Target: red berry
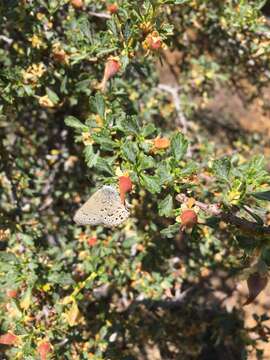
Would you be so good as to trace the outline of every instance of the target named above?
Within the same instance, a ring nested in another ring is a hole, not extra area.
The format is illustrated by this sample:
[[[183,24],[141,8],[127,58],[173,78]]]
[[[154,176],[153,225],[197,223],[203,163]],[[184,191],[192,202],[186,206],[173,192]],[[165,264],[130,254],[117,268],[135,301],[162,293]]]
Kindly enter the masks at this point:
[[[17,336],[12,333],[9,332],[9,333],[4,334],[0,336],[0,344],[7,345],[13,345],[17,342],[18,338]]]
[[[47,360],[47,355],[50,351],[51,353],[52,348],[51,344],[49,342],[45,341],[45,342],[40,343],[37,349],[38,354],[39,352],[40,358],[42,360]]]
[[[97,242],[97,238],[96,237],[92,237],[87,240],[88,245],[92,247],[93,246],[95,246]]]
[[[180,217],[181,221],[181,226],[187,228],[192,228],[197,224],[198,220],[198,218],[196,212],[192,210],[184,210],[181,215]]]
[[[155,31],[150,34],[148,34],[145,40],[145,47],[150,49],[153,50],[157,50],[161,48],[162,44],[162,40],[158,33]]]
[[[120,176],[119,179],[119,186],[120,196],[123,203],[124,203],[125,199],[125,197],[126,193],[131,191],[132,189],[132,182],[129,176]]]
[[[118,11],[118,7],[117,4],[108,4],[107,7],[107,11],[111,13],[112,14],[116,13]]]
[[[71,0],[70,3],[74,6],[72,7],[78,8],[78,9],[83,7],[83,1],[81,0]]]
[[[8,289],[6,292],[7,297],[10,298],[16,298],[17,294],[18,294],[17,290],[13,289]]]

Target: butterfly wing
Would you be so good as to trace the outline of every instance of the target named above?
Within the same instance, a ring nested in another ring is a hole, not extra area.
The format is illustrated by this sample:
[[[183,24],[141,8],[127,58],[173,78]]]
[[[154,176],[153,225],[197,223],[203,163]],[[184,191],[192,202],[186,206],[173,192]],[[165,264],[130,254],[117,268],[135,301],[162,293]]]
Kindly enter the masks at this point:
[[[102,189],[100,189],[91,196],[77,211],[73,219],[78,225],[97,225],[101,223],[100,212],[99,208],[100,200],[100,193]]]
[[[106,227],[112,227],[120,225],[123,222],[129,217],[129,213],[125,207],[122,203],[119,195],[116,189],[110,186],[103,186],[102,188],[92,195],[89,199],[76,213],[74,217],[75,222],[80,225],[103,225]]]

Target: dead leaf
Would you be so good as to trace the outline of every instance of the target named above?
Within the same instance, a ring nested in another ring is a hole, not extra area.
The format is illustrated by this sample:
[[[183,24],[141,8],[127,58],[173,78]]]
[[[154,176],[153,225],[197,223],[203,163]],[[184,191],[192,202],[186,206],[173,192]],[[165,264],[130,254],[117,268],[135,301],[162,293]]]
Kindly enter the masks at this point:
[[[258,272],[253,272],[249,277],[247,281],[247,284],[249,292],[248,298],[244,304],[244,306],[249,304],[254,301],[257,296],[263,291],[266,286],[268,282],[268,278],[267,277],[262,275]]]
[[[79,315],[80,315],[78,307],[76,302],[73,302],[72,306],[71,307],[67,312],[66,314],[66,318],[68,323],[71,327],[76,325],[78,322]]]

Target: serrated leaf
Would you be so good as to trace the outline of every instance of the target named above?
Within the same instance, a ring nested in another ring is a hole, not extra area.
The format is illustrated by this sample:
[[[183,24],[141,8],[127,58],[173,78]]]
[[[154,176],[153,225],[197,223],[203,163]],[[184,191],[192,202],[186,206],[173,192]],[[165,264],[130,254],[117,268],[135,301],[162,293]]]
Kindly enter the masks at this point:
[[[159,179],[156,175],[154,176],[144,174],[140,174],[140,179],[142,186],[144,186],[146,190],[147,190],[153,194],[158,193],[159,193],[161,189],[161,185],[160,184]]]
[[[263,200],[270,201],[270,190],[266,191],[260,192],[251,193],[252,196],[260,200]]]
[[[121,120],[120,125],[123,131],[127,133],[128,134],[136,135],[140,133],[140,129],[137,118],[136,116],[127,116],[126,118]]]
[[[124,25],[123,34],[126,41],[128,41],[129,38],[131,34],[132,23],[131,19],[127,19]]]
[[[186,3],[190,1],[191,0],[175,0],[172,2],[176,5],[181,5]]]
[[[219,159],[214,161],[213,163],[213,167],[212,168],[215,175],[221,180],[228,182],[231,169],[231,162],[229,158],[225,157],[223,159]]]
[[[4,262],[4,263],[12,265],[13,264],[18,264],[19,262],[15,254],[3,251],[1,251],[0,254],[0,262]]]
[[[67,126],[77,129],[84,130],[84,131],[88,130],[88,127],[86,126],[77,119],[77,118],[73,116],[69,116],[67,117],[66,117],[64,121]]]
[[[47,86],[46,88],[46,92],[49,98],[53,103],[53,104],[57,104],[59,101],[60,100],[57,94],[49,88]]]
[[[174,158],[178,161],[182,159],[185,155],[187,151],[188,147],[188,142],[185,138],[184,135],[178,132],[172,137],[171,142],[171,151]]]
[[[95,104],[96,110],[99,116],[103,119],[105,114],[105,102],[103,96],[99,93],[98,92],[95,96]]]
[[[156,162],[152,156],[148,156],[141,153],[140,155],[139,164],[140,170],[150,169],[151,168],[155,168],[156,166]]]
[[[136,161],[138,151],[138,147],[136,143],[129,140],[126,140],[122,146],[121,148],[123,156],[128,160],[132,162],[133,163],[137,162]]]
[[[169,217],[171,215],[173,207],[173,199],[171,195],[167,195],[164,199],[159,202],[158,207],[159,211],[159,215],[162,216]]]
[[[118,38],[118,31],[116,23],[114,20],[115,19],[111,19],[107,21],[107,25],[108,29],[112,32],[115,37]]]
[[[93,133],[92,135],[92,139],[98,144],[99,144],[101,149],[103,150],[110,151],[114,151],[114,148],[118,147],[119,145],[114,141],[109,138],[109,137],[102,133]]]
[[[166,161],[162,161],[159,165],[156,171],[156,175],[158,176],[159,180],[162,185],[169,182],[173,180],[173,177],[171,173],[171,169],[170,164]]]
[[[148,124],[147,125],[143,127],[142,132],[142,134],[145,138],[152,134],[156,131],[156,126],[155,128],[154,124],[150,123]]]
[[[95,167],[101,172],[103,172],[107,173],[111,175],[114,175],[114,172],[111,163],[108,158],[104,158],[98,157]]]
[[[173,238],[180,230],[179,229],[179,225],[180,224],[176,223],[172,225],[171,225],[166,228],[162,230],[161,230],[160,234],[165,237],[169,238]]]

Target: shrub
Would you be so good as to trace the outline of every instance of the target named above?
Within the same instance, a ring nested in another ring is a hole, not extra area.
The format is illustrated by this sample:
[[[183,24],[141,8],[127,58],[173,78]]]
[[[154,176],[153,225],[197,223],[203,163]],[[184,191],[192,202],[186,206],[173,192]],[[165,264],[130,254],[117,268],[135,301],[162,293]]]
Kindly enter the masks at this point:
[[[255,86],[257,96],[269,77],[269,44],[267,24],[261,12],[264,1],[239,1],[161,0],[105,2],[101,1],[12,0],[1,4],[0,90],[2,97],[0,124],[1,189],[0,193],[1,285],[1,329],[5,356],[11,359],[46,359],[52,356],[58,359],[126,359],[139,356],[135,346],[153,342],[161,345],[163,358],[198,358],[205,350],[206,344],[231,344],[235,349],[257,344],[248,336],[248,328],[237,334],[241,321],[236,313],[229,314],[229,327],[224,326],[224,314],[211,309],[208,322],[203,319],[198,298],[189,303],[179,300],[178,292],[193,291],[202,280],[204,271],[220,268],[231,274],[244,276],[251,281],[255,273],[261,285],[256,289],[251,285],[249,302],[265,287],[269,261],[269,228],[265,222],[270,179],[263,156],[251,150],[234,152],[231,156],[224,156],[225,146],[213,147],[205,134],[195,130],[192,122],[198,109],[194,98],[200,94],[205,102],[211,98],[217,84],[239,85],[244,78]],[[77,208],[96,189],[105,184],[117,185],[123,175],[132,181],[132,192],[120,196],[128,198],[132,206],[130,218],[119,228],[111,229],[76,226],[72,219]],[[156,64],[166,62],[165,54],[168,49],[180,51],[182,60],[176,86],[160,84]],[[191,228],[180,230],[181,213],[195,210],[199,222]],[[262,329],[265,318],[258,318],[258,329]],[[190,321],[193,325],[184,335]]]

